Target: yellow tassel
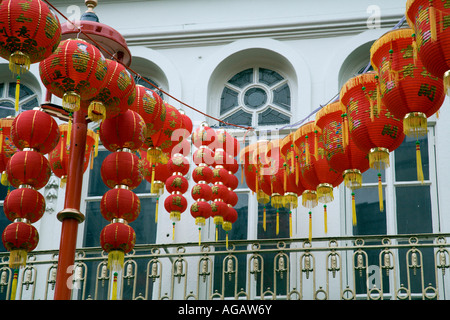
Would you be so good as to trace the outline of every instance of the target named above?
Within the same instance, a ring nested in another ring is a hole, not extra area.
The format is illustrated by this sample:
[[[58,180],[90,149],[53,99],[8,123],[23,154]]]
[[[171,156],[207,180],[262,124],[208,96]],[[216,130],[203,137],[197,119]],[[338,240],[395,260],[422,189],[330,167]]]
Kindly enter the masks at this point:
[[[315,130],[314,141],[314,155],[317,161],[319,159],[318,152],[319,148],[318,147],[318,132],[319,131]]]
[[[124,252],[121,250],[111,250],[108,254],[108,262],[107,266],[109,270],[118,271],[118,270],[122,270],[124,263]]]
[[[431,41],[436,41],[437,39],[436,19],[436,10],[433,5],[431,0],[430,7],[428,8],[429,12],[429,21],[430,25]]]
[[[151,181],[151,193],[155,193],[154,191],[154,187],[155,171],[155,166],[156,165],[152,164],[152,168]]]
[[[115,272],[114,275],[113,280],[112,293],[111,300],[117,300],[117,272]]]
[[[15,249],[10,251],[9,262],[9,267],[12,269],[17,269],[21,267],[25,267],[27,258],[27,251],[23,249]]]
[[[266,231],[266,207],[264,204],[263,211],[263,230]]]
[[[353,226],[356,226],[357,222],[356,212],[355,195],[352,191],[352,218]]]
[[[201,227],[199,227],[198,230],[199,230],[198,239],[198,244],[200,247],[201,243]]]
[[[68,125],[66,141],[66,145],[70,147],[71,136],[72,126],[72,114],[69,114],[69,118]]]
[[[285,191],[287,188],[287,166],[288,165],[284,164],[284,170],[283,179],[284,177],[283,182],[283,187]]]
[[[417,173],[417,177],[418,181],[421,181],[423,185],[424,180],[424,176],[422,166],[421,153],[420,148],[420,144],[418,140],[416,143],[416,159]]]
[[[259,179],[258,170],[256,170],[255,179],[255,190],[256,194],[258,194],[259,188]]]
[[[244,166],[245,165],[241,164],[241,184],[244,184]]]
[[[3,186],[7,186],[8,184],[8,176],[6,171],[3,171],[1,175],[1,183]]]
[[[313,213],[309,212],[309,241],[313,240],[312,239],[312,214]]]
[[[299,169],[300,171],[299,167],[299,163],[297,159],[295,168],[296,180],[296,184],[298,184],[299,180]]]
[[[172,240],[176,239],[175,238],[175,222],[173,222],[172,235]]]
[[[384,210],[383,195],[382,184],[381,177],[381,173],[379,173],[378,176],[378,186],[379,204],[380,212],[383,212]]]
[[[405,135],[416,138],[420,136],[424,136],[427,135],[427,118],[425,114],[421,112],[412,112],[407,114],[406,114],[404,118],[403,119],[403,130]]]
[[[9,67],[10,71],[14,74],[21,74],[29,70],[31,63],[29,56],[19,51],[15,51],[17,52],[12,53],[9,59]]]
[[[292,144],[291,147],[291,159],[290,157],[291,163],[291,167],[293,171],[295,167],[294,161],[294,157],[295,153],[294,152],[294,148],[293,150],[294,146]]]
[[[343,132],[344,136],[343,143],[343,147],[345,148],[348,146],[349,142],[349,130],[347,113],[344,113],[343,116]]]
[[[228,231],[226,231],[226,247],[228,250]]]
[[[276,215],[276,235],[280,234],[279,233],[279,210],[277,210]]]
[[[328,206],[324,205],[324,231],[326,235],[327,233],[327,207]]]
[[[15,269],[11,288],[11,295],[10,300],[15,300],[16,296],[17,289],[18,277],[18,271],[19,270]]]
[[[19,106],[20,90],[20,76],[17,76],[16,86],[15,95],[15,111],[18,112],[19,110]]]
[[[93,170],[94,164],[94,151],[93,149],[90,155],[90,169]]]
[[[310,163],[310,156],[309,143],[307,142],[308,136],[306,136],[305,148],[306,164],[307,165],[311,164]]]
[[[290,210],[289,215],[289,230],[290,238],[292,238],[292,213]]]
[[[95,152],[94,154],[96,158],[98,155],[99,139],[99,135],[97,132],[95,135],[95,146],[94,144],[95,150],[94,148]]]
[[[64,188],[66,184],[67,180],[67,176],[65,175],[61,177],[60,184],[60,188]]]
[[[218,225],[216,225],[215,236],[216,243],[218,240]]]
[[[156,224],[158,220],[158,216],[159,202],[159,197],[156,198],[155,213],[155,222]]]
[[[383,170],[389,167],[390,165],[389,154],[389,150],[385,148],[379,147],[375,148],[372,148],[369,153],[369,162],[370,168],[377,170]]]

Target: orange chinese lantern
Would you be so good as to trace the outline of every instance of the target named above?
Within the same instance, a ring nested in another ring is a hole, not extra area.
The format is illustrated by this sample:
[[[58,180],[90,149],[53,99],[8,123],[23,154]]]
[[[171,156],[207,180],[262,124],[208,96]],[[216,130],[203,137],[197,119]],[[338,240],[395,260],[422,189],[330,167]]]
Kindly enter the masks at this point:
[[[17,74],[16,90],[15,95],[15,108],[17,112],[19,105],[20,83],[20,74],[29,70],[30,65],[41,61],[50,56],[59,44],[61,37],[61,26],[57,17],[50,9],[47,4],[40,0],[31,0],[24,3],[12,0],[0,1],[0,21],[2,21],[2,30],[0,33],[0,56],[5,59],[9,60],[9,68],[13,74]]]
[[[102,215],[106,220],[111,221],[115,219],[124,219],[129,223],[135,221],[138,217],[140,213],[141,207],[140,200],[138,196],[133,192],[125,188],[117,187],[107,191],[102,197],[100,204],[100,211]]]
[[[141,171],[141,163],[138,157],[133,153],[126,151],[118,151],[108,155],[104,160],[101,167],[101,176],[104,183],[111,189],[119,185],[123,185],[127,187],[131,190],[137,188],[142,181],[143,177]]]
[[[7,165],[6,170],[10,184],[16,188],[18,188],[22,185],[28,185],[36,189],[42,189],[47,183],[51,174],[51,169],[48,161],[42,154],[35,151],[19,151],[12,156]]]
[[[414,30],[413,43],[414,52],[418,57],[425,68],[429,72],[434,76],[443,79],[444,87],[446,93],[450,85],[450,54],[447,49],[450,42],[450,31],[446,26],[447,20],[450,13],[450,9],[446,1],[420,0],[407,0],[406,5],[406,20],[410,27]]]
[[[403,130],[403,122],[392,115],[389,110],[382,105],[380,105],[381,101],[377,98],[378,76],[372,72],[368,72],[357,76],[347,81],[341,89],[340,94],[340,102],[347,115],[349,136],[358,148],[368,155],[370,168],[380,170],[390,166],[389,153],[399,147],[403,141],[405,136]],[[384,211],[382,194],[381,173],[378,173],[378,180],[380,211]]]
[[[379,77],[379,93],[386,108],[397,118],[403,120],[403,129],[406,136],[417,138],[427,134],[427,119],[437,112],[443,103],[445,95],[442,80],[430,74],[419,59],[415,58],[413,52],[413,31],[409,28],[403,28],[388,32],[377,40],[371,47],[371,63]],[[420,146],[417,140],[416,147],[418,180],[423,181],[423,176],[420,153]]]
[[[41,80],[45,87],[54,95],[62,99],[62,107],[70,112],[74,112],[79,110],[81,106],[81,101],[88,101],[97,96],[106,83],[107,65],[106,61],[99,49],[93,45],[81,39],[68,39],[60,42],[58,47],[55,52],[39,64]],[[87,113],[91,113],[96,104],[90,104]]]

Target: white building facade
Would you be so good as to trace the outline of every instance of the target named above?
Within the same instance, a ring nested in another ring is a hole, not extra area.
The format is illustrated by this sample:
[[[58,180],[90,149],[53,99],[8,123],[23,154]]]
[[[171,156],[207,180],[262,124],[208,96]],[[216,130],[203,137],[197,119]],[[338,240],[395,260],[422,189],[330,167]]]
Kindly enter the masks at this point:
[[[131,1],[101,0],[95,10],[100,22],[114,28],[124,36],[132,56],[131,68],[162,89],[163,99],[186,113],[193,120],[194,128],[204,121],[214,128],[223,128],[218,122],[198,112],[194,109],[228,122],[256,128],[251,132],[235,127],[225,127],[244,145],[263,139],[277,139],[298,128],[303,121],[314,120],[315,111],[337,97],[341,87],[348,79],[362,72],[368,67],[371,44],[386,32],[404,22],[405,1],[328,0],[316,1],[292,0],[266,1],[169,0]],[[425,179],[423,185],[415,176],[415,141],[406,139],[400,148],[391,154],[391,166],[383,172],[385,211],[379,212],[376,173],[372,168],[364,174],[363,187],[356,192],[358,223],[356,227],[352,226],[351,193],[342,186],[334,189],[334,201],[327,206],[328,229],[325,234],[323,209],[320,205],[312,210],[313,222],[313,239],[326,246],[335,239],[385,235],[442,234],[450,233],[449,192],[450,173],[447,169],[450,158],[448,144],[450,133],[448,103],[446,98],[437,117],[429,119],[429,135],[421,140]],[[238,289],[250,298],[261,298],[260,292],[272,292],[275,287],[251,280],[253,243],[269,239],[274,241],[289,238],[287,213],[280,217],[280,233],[276,236],[272,223],[265,232],[261,226],[262,208],[243,181],[238,188],[239,201],[236,207],[239,217],[230,234],[230,242],[243,245],[248,251],[242,260],[247,276],[240,280]],[[137,246],[158,245],[160,251],[175,252],[178,244],[190,252],[197,252],[198,231],[188,209],[177,224],[175,238],[172,240],[172,223],[162,204],[167,192],[159,200],[158,222],[155,222],[156,195],[150,193],[149,183],[144,182],[134,191],[141,197],[142,209],[139,220],[131,224],[137,234]],[[101,147],[93,169],[85,173],[81,209],[87,219],[79,225],[77,248],[99,248],[99,232],[107,222],[100,214],[99,202],[107,187],[102,183],[99,171],[102,159],[110,152]],[[65,189],[59,187],[59,179],[54,177],[42,192],[47,202],[47,210],[43,218],[35,224],[41,238],[36,251],[57,251],[59,247],[61,224],[56,215],[63,208]],[[226,293],[220,280],[212,280],[212,289],[204,288],[197,279],[187,279],[187,289],[176,291],[170,281],[162,282],[161,288],[148,295],[142,290],[124,298],[130,299],[138,297],[186,299],[190,291],[198,299],[210,299],[213,292],[219,292],[218,297],[236,297],[235,293]],[[319,299],[323,288],[328,299],[341,299],[346,286],[339,285],[334,294],[326,288],[334,286],[326,272],[315,275],[315,283],[308,284],[300,270],[288,279],[289,293],[302,286],[301,299]],[[46,91],[40,80],[38,66],[32,64],[30,72],[22,78],[25,94],[21,104],[23,109],[37,107],[45,98]],[[2,116],[14,115],[11,78],[6,61],[0,61],[0,100]],[[303,239],[297,243],[282,242],[291,248],[302,249],[308,236],[309,210],[299,205],[293,216],[293,239]],[[55,0],[50,2],[70,19],[78,19],[86,9],[82,1],[73,2]],[[367,281],[379,288],[381,280],[378,254],[367,257]],[[424,287],[433,282],[432,288],[439,287],[439,298],[448,298],[448,278],[434,274],[422,281]],[[346,284],[353,288],[356,282],[345,268],[353,269],[351,254],[342,254],[339,272],[343,273]],[[36,280],[36,295],[24,294],[23,298],[51,299],[51,293],[44,293],[46,271],[41,271],[42,280]],[[290,271],[304,269],[305,252],[288,252]],[[210,244],[216,242],[213,222],[202,230],[202,241]],[[422,270],[429,263],[434,267],[436,250],[422,253]],[[399,280],[395,285],[391,283],[390,298],[394,298],[402,284]],[[197,259],[188,255],[189,267],[197,274]],[[266,277],[277,277],[275,263],[266,273]],[[315,262],[324,264],[330,260],[319,253]],[[268,220],[274,222],[274,210],[267,207]],[[95,298],[93,289],[81,298]],[[399,278],[406,277],[406,270],[397,270]],[[220,232],[220,243],[223,249],[224,232]],[[410,236],[397,242],[412,242]],[[275,296],[290,297],[275,291]],[[52,102],[58,104],[60,99],[53,97]],[[5,226],[9,223],[5,218],[2,222]],[[194,201],[188,196],[189,206]]]

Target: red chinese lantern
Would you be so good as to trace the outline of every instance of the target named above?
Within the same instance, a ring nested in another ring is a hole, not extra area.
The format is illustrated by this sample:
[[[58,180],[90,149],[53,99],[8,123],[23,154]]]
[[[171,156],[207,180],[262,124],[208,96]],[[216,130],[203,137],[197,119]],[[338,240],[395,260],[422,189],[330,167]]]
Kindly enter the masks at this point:
[[[40,153],[33,151],[19,151],[12,156],[7,165],[6,170],[10,184],[16,188],[22,185],[28,185],[36,189],[42,189],[47,183],[51,174],[51,169],[48,160]]]
[[[170,172],[174,173],[178,173],[182,175],[186,175],[188,172],[190,168],[190,166],[189,162],[186,157],[185,157],[181,154],[174,154],[169,160],[167,164],[167,167]]]
[[[40,74],[42,82],[49,92],[62,99],[62,107],[70,112],[74,112],[79,110],[81,106],[81,100],[88,101],[97,96],[106,83],[107,65],[106,61],[99,49],[93,45],[81,39],[68,39],[60,42],[58,47],[54,53],[40,63]],[[89,109],[95,105],[89,104]],[[92,111],[88,109],[87,111],[88,115]]]
[[[159,148],[161,152],[161,157],[159,161],[167,162],[167,161],[173,154],[172,150],[180,141],[184,140],[184,136],[186,136],[188,132],[184,132],[183,127],[184,122],[182,121],[185,119],[182,115],[176,108],[169,104],[165,103],[166,108],[166,112],[165,119],[160,129],[155,129],[151,137],[151,143],[147,144],[149,148]],[[181,132],[181,135],[178,133]]]
[[[61,26],[57,17],[50,9],[47,4],[39,0],[29,0],[25,4],[18,1],[8,0],[0,2],[0,21],[2,21],[2,31],[0,34],[0,56],[9,60],[9,68],[13,74],[17,74],[15,107],[17,112],[19,105],[20,81],[20,74],[29,70],[30,65],[41,61],[48,57],[56,49],[61,37]]]
[[[416,59],[413,54],[412,39],[413,31],[409,28],[390,31],[378,39],[371,47],[371,62],[379,77],[379,93],[386,108],[397,118],[403,120],[403,129],[406,136],[417,138],[427,134],[427,119],[437,112],[443,103],[445,95],[442,80],[431,75],[425,68],[420,59]],[[418,179],[423,182],[423,175],[421,162],[419,141],[417,141],[416,155]]]
[[[198,200],[192,204],[190,208],[190,211],[191,215],[195,220],[195,224],[198,226],[199,230],[199,246],[201,243],[201,229],[206,223],[206,219],[208,219],[211,215],[211,205],[208,201]]]
[[[239,155],[240,149],[240,145],[237,139],[224,130],[218,130],[216,133],[215,145],[215,149],[220,149],[224,150],[230,155],[234,158],[235,157]]]
[[[158,131],[162,129],[166,116],[166,107],[161,97],[154,91],[141,85],[135,85],[136,96],[134,102],[130,109],[138,113],[143,119],[146,125],[145,137],[143,147],[142,145],[142,150],[147,151],[148,160],[152,163],[160,162],[161,149],[153,145],[152,137],[159,132]]]
[[[226,235],[226,246],[228,249],[228,234],[232,229],[232,225],[237,221],[238,215],[236,209],[229,205],[228,206],[227,211],[223,218],[224,219],[223,222],[222,227],[224,231],[225,229]]]
[[[207,123],[203,122],[200,126],[195,129],[192,134],[192,138],[191,138],[194,145],[198,148],[201,146],[209,147],[212,150],[214,150],[217,137],[215,130],[209,127]]]
[[[111,189],[118,185],[122,185],[127,186],[131,190],[136,189],[142,181],[143,177],[141,171],[141,163],[138,157],[133,153],[125,151],[118,151],[108,155],[104,160],[101,167],[101,176],[104,183]]]
[[[356,225],[356,212],[354,195],[353,190],[361,187],[362,183],[362,174],[370,168],[369,164],[368,155],[356,146],[352,139],[348,137],[347,117],[339,101],[329,104],[321,109],[316,115],[316,124],[322,131],[322,136],[324,140],[324,149],[326,158],[331,168],[341,173],[342,171],[345,185],[352,190],[353,224]]]
[[[2,241],[4,246],[10,253],[9,263],[9,267],[13,269],[17,269],[21,267],[26,265],[27,253],[35,249],[39,241],[39,236],[38,232],[36,228],[30,224],[21,221],[17,221],[8,225],[4,230],[2,236]]]
[[[59,124],[59,130],[61,134],[61,137],[56,147],[48,154],[48,158],[51,169],[54,174],[61,179],[61,187],[63,187],[67,180],[67,174],[69,165],[70,151],[70,140],[68,144],[68,124]],[[88,166],[89,162],[89,158],[91,158],[91,165],[95,154],[95,147],[97,136],[92,130],[88,129],[86,138],[86,142],[85,157],[83,168],[83,172],[85,172]]]
[[[204,181],[206,183],[211,183],[213,174],[212,170],[209,166],[203,165],[199,165],[199,166],[195,168],[192,172],[192,177],[194,181],[194,182],[199,183],[200,181]]]
[[[12,122],[10,135],[13,142],[18,149],[22,150],[26,148],[30,148],[43,154],[46,154],[55,148],[59,140],[60,134],[58,126],[55,120],[51,116],[44,112],[39,110],[28,110],[20,113]]]
[[[216,242],[218,239],[218,227],[222,225],[223,221],[223,216],[227,214],[228,208],[228,206],[225,201],[224,201],[220,199],[215,199],[211,204],[211,217],[213,218],[213,222],[216,226]]]
[[[136,236],[135,232],[131,226],[126,223],[118,222],[112,222],[104,227],[101,232],[100,237],[100,243],[103,250],[108,253],[108,268],[111,270],[120,270],[123,268],[124,260],[124,255],[130,252],[134,247],[136,240]]]
[[[445,91],[447,92],[450,81],[450,54],[447,49],[450,42],[450,33],[446,25],[447,18],[450,12],[450,9],[445,1],[415,0],[407,0],[406,5],[406,20],[409,25],[414,31],[414,41],[412,45],[416,54],[425,68],[429,72],[434,76],[444,80]]]
[[[130,190],[118,187],[107,191],[103,196],[101,200],[100,206],[100,210],[102,215],[106,220],[111,221],[115,219],[124,219],[129,223],[136,220],[140,213],[141,208],[140,199],[135,193]]]
[[[182,193],[183,194],[187,192],[189,185],[188,181],[184,176],[177,174],[175,174],[171,176],[166,180],[166,189],[169,193],[178,192]]]
[[[357,76],[347,81],[341,89],[340,96],[340,101],[347,115],[348,123],[349,136],[360,150],[368,154],[370,167],[377,170],[383,169],[390,166],[389,157],[389,153],[399,147],[403,141],[405,136],[403,130],[403,122],[392,115],[387,108],[382,105],[378,106],[381,101],[377,99],[377,92],[378,76],[372,72],[368,72]],[[381,174],[378,173],[380,205],[380,211],[383,211],[382,189],[381,182]]]
[[[202,200],[204,201],[208,201],[213,200],[212,195],[212,187],[208,184],[203,181],[201,181],[192,187],[191,192],[191,194],[192,198],[196,201]]]
[[[174,239],[175,235],[175,223],[181,220],[181,215],[187,208],[187,201],[185,197],[181,194],[174,193],[176,194],[171,194],[165,199],[164,204],[166,211],[169,212],[171,222],[172,220],[173,222],[173,235],[172,239]]]
[[[6,216],[10,221],[14,221],[16,219],[25,219],[32,223],[38,221],[43,215],[45,211],[45,200],[41,193],[31,188],[24,187],[24,188],[15,189],[10,192],[5,198],[3,208],[4,212]]]
[[[142,117],[136,112],[132,110],[128,110],[117,116],[105,120],[100,124],[99,131],[100,139],[107,150],[114,152],[119,149],[126,148],[132,150],[140,149],[143,144],[146,131],[146,125]]]
[[[115,60],[105,59],[107,67],[107,71],[105,85],[91,101],[91,107],[88,116],[92,121],[106,120],[104,119],[115,117],[129,109],[133,105],[135,97],[135,83],[133,78],[128,71],[125,66]]]
[[[193,161],[196,165],[205,164],[206,166],[210,166],[214,164],[214,160],[215,154],[209,147],[204,146],[200,146],[197,150],[194,151],[193,156]]]

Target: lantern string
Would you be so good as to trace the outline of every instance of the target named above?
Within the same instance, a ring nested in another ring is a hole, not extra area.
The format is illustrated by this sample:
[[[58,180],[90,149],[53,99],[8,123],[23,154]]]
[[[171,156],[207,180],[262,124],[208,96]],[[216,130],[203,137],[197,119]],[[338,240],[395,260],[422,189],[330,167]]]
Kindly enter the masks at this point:
[[[229,126],[233,126],[241,129],[250,130],[254,127],[247,126],[243,126],[235,124],[229,123],[214,117],[191,106],[158,87],[143,77],[142,77],[135,71],[129,67],[126,67],[129,71],[139,77],[154,88],[157,89],[174,100],[183,105],[205,116],[222,123]],[[117,59],[114,53],[112,54],[106,49],[102,46],[89,35],[82,30],[71,21],[59,10],[54,6],[47,0],[43,0],[59,14],[68,22],[72,24],[73,26],[79,30],[79,34],[81,33],[85,36],[92,42],[97,45],[100,49],[107,53],[115,60],[120,63],[123,63]]]

